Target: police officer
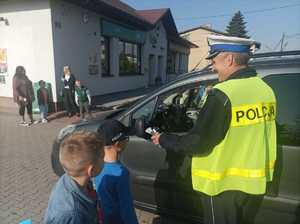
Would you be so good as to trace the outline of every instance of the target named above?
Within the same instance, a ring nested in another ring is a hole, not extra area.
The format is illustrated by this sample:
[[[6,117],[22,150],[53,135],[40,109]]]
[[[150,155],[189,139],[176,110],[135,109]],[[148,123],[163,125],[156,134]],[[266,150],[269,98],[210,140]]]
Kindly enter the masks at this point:
[[[214,71],[218,73],[219,83],[215,85],[209,93],[205,104],[193,129],[187,134],[183,136],[165,133],[155,133],[152,137],[153,144],[160,144],[163,148],[177,152],[181,151],[192,155],[192,182],[193,188],[201,197],[203,211],[205,223],[245,223],[246,205],[253,199],[262,199],[266,191],[266,183],[272,180],[276,155],[276,129],[275,125],[276,107],[276,101],[273,91],[262,79],[258,77],[256,71],[248,66],[252,46],[258,45],[254,40],[242,38],[219,36],[208,36],[210,51],[207,59],[211,60]]]

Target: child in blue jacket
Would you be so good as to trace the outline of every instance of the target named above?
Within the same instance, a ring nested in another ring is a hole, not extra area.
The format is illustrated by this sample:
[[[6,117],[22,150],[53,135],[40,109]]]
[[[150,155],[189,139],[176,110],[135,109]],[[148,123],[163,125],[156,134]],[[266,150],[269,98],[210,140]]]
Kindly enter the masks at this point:
[[[98,128],[98,133],[103,136],[105,146],[104,149],[104,166],[100,174],[95,178],[95,182],[98,199],[100,199],[103,216],[104,224],[138,224],[137,218],[135,212],[132,198],[130,190],[129,177],[129,172],[118,160],[118,154],[124,149],[129,138],[127,134],[127,128],[123,124],[116,120],[107,120]]]

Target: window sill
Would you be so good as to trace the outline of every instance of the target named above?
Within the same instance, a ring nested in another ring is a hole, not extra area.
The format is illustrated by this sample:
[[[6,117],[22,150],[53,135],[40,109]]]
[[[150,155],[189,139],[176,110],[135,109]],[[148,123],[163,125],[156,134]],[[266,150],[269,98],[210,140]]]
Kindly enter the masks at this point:
[[[115,76],[111,74],[110,74],[102,74],[101,77],[106,78],[110,78]]]
[[[119,76],[142,76],[145,74],[141,73],[119,73]]]

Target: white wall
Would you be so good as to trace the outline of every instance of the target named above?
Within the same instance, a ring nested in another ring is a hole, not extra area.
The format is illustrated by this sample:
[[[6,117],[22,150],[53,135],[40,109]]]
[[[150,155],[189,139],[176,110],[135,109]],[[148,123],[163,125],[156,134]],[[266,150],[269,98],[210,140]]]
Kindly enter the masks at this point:
[[[9,26],[7,26],[2,22],[0,22],[0,48],[7,48],[8,75],[6,78],[6,84],[0,84],[0,96],[12,97],[12,78],[15,72],[16,66],[21,65],[25,67],[27,75],[34,83],[42,79],[52,84],[54,96],[55,97],[54,61],[53,56],[52,34],[51,19],[51,12],[48,0],[29,0],[25,1],[17,0],[9,0],[5,1],[0,1],[0,17],[8,18]]]
[[[76,78],[81,80],[83,84],[87,86],[90,90],[92,95],[98,95],[122,91],[139,88],[144,86],[144,76],[125,76],[119,77],[118,71],[119,63],[119,54],[120,50],[117,38],[111,38],[111,45],[110,49],[111,57],[110,70],[114,77],[102,77],[101,74],[100,51],[101,31],[100,23],[101,15],[92,12],[72,4],[58,0],[52,0],[51,2],[54,37],[55,70],[56,78],[59,88],[63,85],[60,81],[62,74],[63,65],[69,65]],[[97,63],[99,67],[99,75],[89,75],[88,72],[89,57],[92,53],[97,55]],[[83,14],[88,14],[88,23],[83,22]],[[58,28],[56,24],[60,24]]]

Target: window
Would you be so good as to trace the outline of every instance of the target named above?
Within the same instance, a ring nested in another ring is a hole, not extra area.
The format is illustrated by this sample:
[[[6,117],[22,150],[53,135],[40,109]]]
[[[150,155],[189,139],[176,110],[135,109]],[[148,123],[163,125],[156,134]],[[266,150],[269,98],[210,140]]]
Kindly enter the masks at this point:
[[[300,146],[300,91],[300,73],[296,74],[285,74],[271,75],[264,78],[265,81],[271,86],[274,91],[277,101],[277,117],[276,121],[277,127],[277,134],[278,144],[285,145],[296,146]]]
[[[154,111],[156,100],[156,98],[147,103],[137,110],[132,114],[132,119],[133,121],[139,119],[144,118],[146,122],[150,122],[151,119]]]
[[[179,74],[181,74],[187,72],[185,65],[186,63],[186,55],[181,53],[180,55],[179,53]]]
[[[121,51],[119,59],[120,73],[120,75],[124,75],[141,74],[141,46],[138,44],[122,41],[120,39],[120,45]]]
[[[176,52],[170,51],[168,52],[167,61],[167,73],[170,74],[175,73],[176,56]]]
[[[109,61],[110,55],[110,44],[109,37],[103,36],[101,38],[101,72],[102,76],[110,76],[110,59]]]
[[[196,88],[194,84],[191,86],[187,86],[178,88],[160,96],[158,101],[157,108],[154,114],[153,118],[151,122],[152,126],[157,127],[164,132],[186,132],[192,128],[197,118],[198,117],[191,117],[196,115],[190,113],[194,112],[198,112],[198,110],[193,103],[199,91],[199,87]]]
[[[200,83],[195,83],[179,87],[167,92],[162,94],[158,98],[156,97],[139,108],[131,114],[131,125],[134,126],[136,120],[140,119],[144,120],[147,127],[155,127],[160,129],[160,131],[165,132],[181,133],[189,131],[194,125],[198,119],[199,113],[203,106],[200,102],[206,99],[207,92],[211,87],[212,82],[210,82],[199,84]],[[126,117],[123,121],[127,124],[129,119]]]

